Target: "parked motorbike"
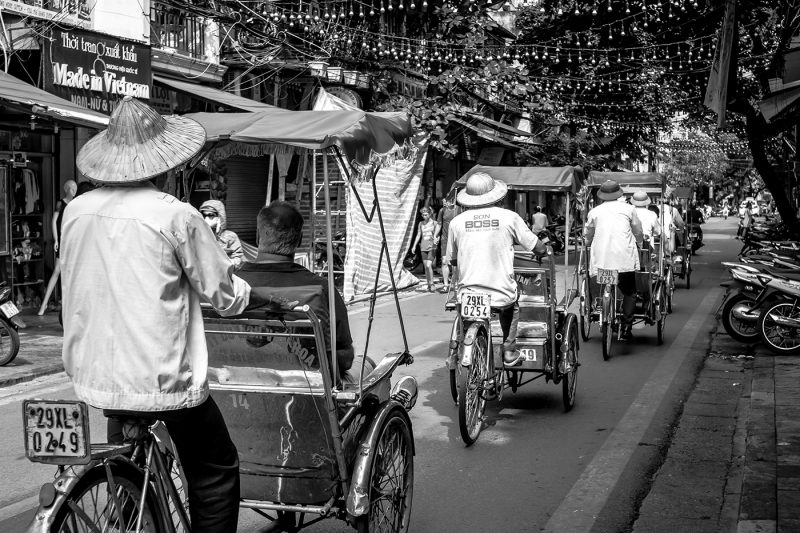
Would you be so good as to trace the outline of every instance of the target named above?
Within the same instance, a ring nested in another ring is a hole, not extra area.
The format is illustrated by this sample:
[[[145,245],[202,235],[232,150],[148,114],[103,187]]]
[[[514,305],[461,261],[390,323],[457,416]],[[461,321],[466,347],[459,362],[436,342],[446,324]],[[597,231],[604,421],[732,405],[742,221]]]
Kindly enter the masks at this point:
[[[757,329],[760,340],[772,352],[781,355],[792,355],[800,353],[800,280],[775,278],[767,281],[765,290],[754,305],[762,305],[771,294],[773,299],[771,304],[765,306],[759,317]]]
[[[547,239],[552,247],[554,253],[562,253],[565,248],[565,227],[563,223],[561,224],[555,223],[547,226],[545,230],[538,232],[537,237],[540,239]]]
[[[344,266],[346,253],[346,235],[344,231],[339,231],[332,242],[333,256],[333,266],[334,276],[338,282],[339,278],[343,279]],[[327,243],[323,242],[316,242],[314,251],[315,270],[319,272],[327,272],[328,265]]]
[[[19,352],[20,344],[18,329],[27,327],[19,315],[20,311],[11,299],[12,290],[3,282],[0,284],[0,366],[6,365],[12,362]]]

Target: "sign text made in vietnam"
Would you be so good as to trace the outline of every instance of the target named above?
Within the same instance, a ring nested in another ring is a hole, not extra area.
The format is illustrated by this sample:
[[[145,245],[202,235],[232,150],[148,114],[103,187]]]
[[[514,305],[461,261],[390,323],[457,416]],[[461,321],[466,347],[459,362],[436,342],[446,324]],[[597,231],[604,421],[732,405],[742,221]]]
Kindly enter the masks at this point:
[[[46,89],[50,92],[88,109],[108,114],[112,112],[116,102],[125,96],[131,96],[144,100],[149,100],[151,88],[150,47],[142,44],[96,33],[77,29],[54,29],[50,49],[50,68],[46,72]]]

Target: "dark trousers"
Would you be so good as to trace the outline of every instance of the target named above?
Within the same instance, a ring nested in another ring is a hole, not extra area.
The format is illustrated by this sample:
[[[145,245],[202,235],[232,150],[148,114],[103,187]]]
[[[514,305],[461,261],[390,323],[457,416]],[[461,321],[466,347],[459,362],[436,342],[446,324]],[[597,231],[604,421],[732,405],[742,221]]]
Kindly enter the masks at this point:
[[[623,326],[628,327],[632,325],[635,308],[636,284],[635,272],[619,272],[617,286],[619,290],[623,295]]]
[[[112,443],[122,442],[122,419],[129,417],[145,418],[163,421],[174,444],[186,478],[192,532],[235,533],[237,529],[240,493],[238,453],[230,437],[224,420],[214,400],[210,397],[202,404],[192,408],[159,412],[103,411],[108,418],[108,441]]]
[[[498,320],[500,324],[503,335],[503,346],[504,352],[512,352],[516,350],[516,340],[517,336],[520,311],[518,301],[512,304],[503,308],[496,307],[492,307],[493,311],[498,313]]]

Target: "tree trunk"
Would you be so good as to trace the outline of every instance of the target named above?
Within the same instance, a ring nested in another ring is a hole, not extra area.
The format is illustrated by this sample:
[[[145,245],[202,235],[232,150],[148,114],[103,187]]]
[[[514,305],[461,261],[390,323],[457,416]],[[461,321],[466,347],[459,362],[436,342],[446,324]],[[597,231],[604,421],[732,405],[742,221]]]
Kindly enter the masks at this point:
[[[766,152],[765,145],[768,138],[772,137],[764,119],[752,105],[739,101],[736,109],[732,111],[744,114],[746,121],[745,127],[752,156],[754,166],[759,173],[767,188],[772,194],[776,206],[783,222],[788,229],[796,238],[800,237],[800,226],[794,204],[787,194],[785,184],[775,172]]]

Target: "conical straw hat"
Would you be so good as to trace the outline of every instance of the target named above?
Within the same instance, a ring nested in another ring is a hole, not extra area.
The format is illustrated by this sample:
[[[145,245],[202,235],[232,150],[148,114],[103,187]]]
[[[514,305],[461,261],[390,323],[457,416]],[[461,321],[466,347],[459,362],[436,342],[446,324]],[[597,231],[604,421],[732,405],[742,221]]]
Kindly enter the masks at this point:
[[[76,160],[77,169],[89,179],[98,183],[113,184],[131,183],[144,181],[182,165],[198,153],[205,143],[206,135],[204,128],[194,120],[179,116],[162,116],[153,109],[136,99],[126,96],[112,114],[107,129],[89,140],[79,153]]]

